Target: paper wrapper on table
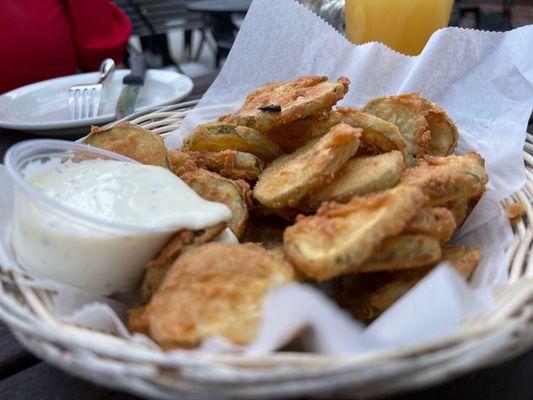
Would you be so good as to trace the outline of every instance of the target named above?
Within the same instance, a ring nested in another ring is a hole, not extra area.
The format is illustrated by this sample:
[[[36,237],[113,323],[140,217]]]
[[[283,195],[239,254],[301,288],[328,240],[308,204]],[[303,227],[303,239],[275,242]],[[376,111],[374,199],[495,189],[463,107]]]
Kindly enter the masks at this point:
[[[220,116],[236,110],[250,91],[267,82],[293,79],[302,75],[326,75],[333,79],[345,75],[351,80],[350,91],[340,105],[359,108],[372,97],[413,92],[418,92],[442,106],[455,121],[461,132],[458,154],[474,149],[484,157],[490,178],[487,192],[455,238],[460,243],[479,246],[482,255],[480,263],[470,285],[443,263],[367,328],[341,310],[319,290],[307,284],[294,284],[279,288],[268,297],[264,311],[263,323],[255,341],[246,348],[233,345],[223,338],[215,337],[205,340],[198,352],[243,352],[261,354],[278,348],[292,339],[296,332],[303,332],[303,342],[307,350],[333,354],[354,354],[429,340],[448,334],[463,321],[490,309],[494,289],[507,280],[504,265],[504,250],[512,238],[511,227],[496,203],[523,186],[525,179],[522,151],[527,124],[533,103],[533,25],[502,33],[484,32],[454,28],[439,30],[432,37],[421,55],[416,57],[402,55],[379,43],[355,46],[309,10],[291,0],[256,0],[252,5],[221,73],[195,109],[184,120],[181,130],[165,137],[168,148],[178,147],[183,137],[198,124],[213,121]],[[55,289],[62,292],[56,299],[58,317],[79,324],[106,330],[122,336],[129,336],[119,320],[122,305],[89,296],[81,301],[72,299],[73,295],[56,284]],[[17,269],[6,236],[6,225],[0,225],[3,241],[0,262]],[[135,342],[153,346],[151,342],[136,335]],[[9,212],[3,212],[2,219],[10,220]],[[37,280],[31,284],[51,285]],[[183,354],[184,349],[168,354]],[[4,195],[2,207],[7,203]]]

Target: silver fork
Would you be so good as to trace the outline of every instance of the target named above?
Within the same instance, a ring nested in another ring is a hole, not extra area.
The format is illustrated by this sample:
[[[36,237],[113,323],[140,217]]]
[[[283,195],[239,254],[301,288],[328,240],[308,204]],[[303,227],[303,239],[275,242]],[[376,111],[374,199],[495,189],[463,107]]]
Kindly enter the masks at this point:
[[[103,61],[100,66],[100,75],[97,83],[72,86],[69,90],[69,111],[71,119],[79,119],[93,117],[97,116],[102,95],[103,84],[113,71],[115,67],[113,59],[108,58]]]

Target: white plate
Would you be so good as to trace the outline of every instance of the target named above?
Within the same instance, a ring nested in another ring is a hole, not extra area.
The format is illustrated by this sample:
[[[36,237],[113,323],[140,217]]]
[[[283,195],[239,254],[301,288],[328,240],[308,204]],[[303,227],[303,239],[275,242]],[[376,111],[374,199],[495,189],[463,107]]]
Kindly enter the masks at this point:
[[[38,134],[57,137],[87,134],[91,125],[101,125],[115,120],[115,107],[122,88],[122,79],[130,70],[115,70],[110,80],[105,83],[100,108],[100,115],[96,117],[77,120],[71,120],[69,116],[68,103],[68,96],[69,88],[74,85],[96,83],[99,72],[81,74],[52,79],[28,85],[0,95],[0,128],[21,130]],[[194,86],[189,77],[175,72],[162,70],[147,70],[144,85],[140,91],[136,103],[136,111],[155,106],[169,104],[176,102],[188,95]]]

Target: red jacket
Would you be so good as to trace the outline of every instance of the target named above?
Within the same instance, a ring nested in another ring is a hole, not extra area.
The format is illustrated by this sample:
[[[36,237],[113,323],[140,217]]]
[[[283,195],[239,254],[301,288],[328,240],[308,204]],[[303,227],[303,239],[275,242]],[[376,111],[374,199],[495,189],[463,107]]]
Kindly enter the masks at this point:
[[[60,76],[70,75],[76,73],[76,68],[86,71],[97,70],[101,61],[110,56],[117,63],[122,61],[131,31],[131,24],[128,18],[120,8],[108,0],[1,0],[0,11],[0,93],[31,83]]]

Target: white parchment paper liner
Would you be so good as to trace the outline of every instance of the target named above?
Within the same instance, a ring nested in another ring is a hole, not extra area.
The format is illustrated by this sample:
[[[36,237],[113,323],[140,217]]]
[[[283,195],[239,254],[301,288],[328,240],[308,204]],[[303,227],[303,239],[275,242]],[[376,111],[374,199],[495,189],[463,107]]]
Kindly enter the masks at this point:
[[[332,354],[351,354],[415,343],[444,335],[456,327],[465,319],[488,311],[491,307],[493,289],[506,281],[504,250],[512,238],[510,226],[495,203],[521,188],[525,181],[522,151],[528,119],[533,105],[533,25],[503,33],[485,32],[453,28],[439,30],[431,38],[422,54],[417,57],[404,56],[379,43],[354,46],[313,13],[291,0],[254,0],[230,54],[219,76],[198,105],[183,122],[181,131],[166,136],[167,147],[178,148],[183,137],[198,124],[211,121],[238,108],[248,92],[269,81],[290,80],[305,74],[327,75],[333,79],[343,75],[351,79],[350,91],[340,105],[358,108],[374,96],[419,92],[442,106],[456,122],[461,132],[458,154],[473,150],[484,156],[490,177],[487,192],[456,237],[457,242],[480,247],[482,258],[470,285],[443,263],[368,327],[364,327],[341,310],[320,291],[307,284],[293,284],[277,289],[267,298],[262,325],[255,341],[245,348],[233,345],[221,337],[208,338],[196,352],[242,352],[253,355],[269,352],[289,342],[297,333],[301,333],[306,350]],[[51,288],[57,292],[54,313],[60,319],[116,334],[155,348],[151,340],[141,335],[130,336],[122,321],[128,301],[100,298],[60,284],[37,279],[27,281],[29,285]],[[6,268],[19,269],[9,244],[9,222],[11,218],[11,187],[4,170],[0,167],[0,264]],[[178,349],[175,354],[187,353]]]

